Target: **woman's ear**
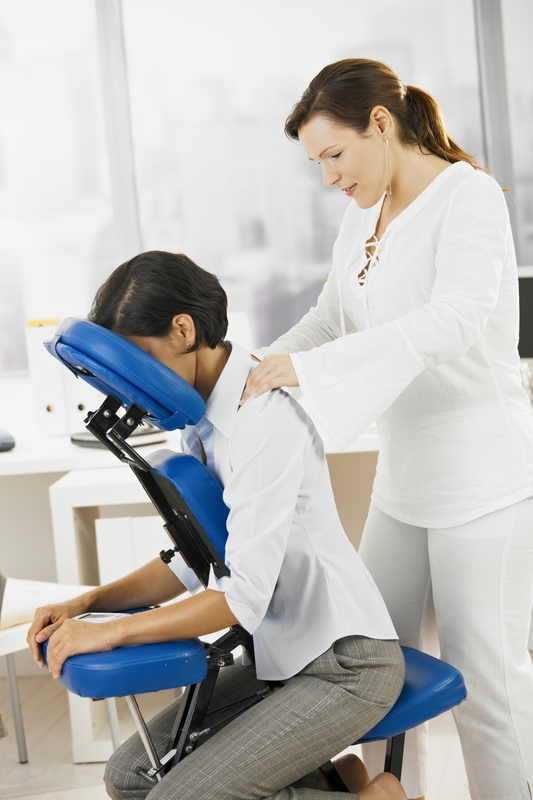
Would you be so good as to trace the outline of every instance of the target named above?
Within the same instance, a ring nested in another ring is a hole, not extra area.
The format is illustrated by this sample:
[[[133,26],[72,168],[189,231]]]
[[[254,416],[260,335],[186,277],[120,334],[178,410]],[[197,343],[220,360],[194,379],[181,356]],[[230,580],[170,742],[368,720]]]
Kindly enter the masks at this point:
[[[370,113],[370,127],[375,129],[380,135],[386,135],[390,137],[393,131],[393,121],[392,116],[388,110],[383,106],[375,106]]]
[[[193,318],[188,314],[178,314],[172,320],[171,337],[180,347],[185,352],[194,346],[196,341],[196,331]]]

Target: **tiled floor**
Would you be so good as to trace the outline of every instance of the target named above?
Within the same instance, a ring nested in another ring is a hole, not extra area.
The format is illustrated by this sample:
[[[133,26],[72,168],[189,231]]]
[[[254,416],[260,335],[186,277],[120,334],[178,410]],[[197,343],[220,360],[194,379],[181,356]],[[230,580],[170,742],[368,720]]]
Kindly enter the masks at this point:
[[[107,796],[102,783],[104,764],[72,764],[70,744],[70,730],[65,689],[48,676],[19,679],[29,756],[29,764],[19,765],[6,679],[0,680],[0,707],[12,735],[0,740],[0,799],[17,798],[21,800],[105,800]],[[426,800],[468,800],[469,796],[459,743],[451,714],[445,714],[430,723],[431,732],[430,757],[430,787]]]

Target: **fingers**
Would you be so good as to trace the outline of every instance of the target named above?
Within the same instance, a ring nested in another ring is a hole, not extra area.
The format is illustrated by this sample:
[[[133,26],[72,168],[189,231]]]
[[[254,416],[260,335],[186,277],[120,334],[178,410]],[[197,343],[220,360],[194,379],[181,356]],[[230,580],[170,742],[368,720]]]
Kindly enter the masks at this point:
[[[37,608],[34,615],[34,619],[29,629],[27,636],[27,642],[31,653],[40,667],[44,666],[44,660],[42,656],[40,645],[49,638],[66,619],[80,613],[76,604],[72,602],[67,603],[59,603],[55,605],[50,605]]]
[[[285,386],[298,386],[298,380],[292,364],[290,355],[274,355],[266,356],[260,364],[252,370],[249,377],[239,405],[243,405],[249,399],[260,395],[268,391]]]
[[[61,674],[63,665],[66,659],[80,651],[76,646],[77,644],[78,622],[71,620],[65,620],[62,625],[50,626],[50,628],[55,627],[55,630],[50,634],[47,651],[47,658],[48,668],[55,679],[59,678]],[[44,629],[41,633],[45,633]]]
[[[50,608],[45,607],[36,609],[33,621],[29,629],[26,640],[33,657],[40,667],[44,667],[44,661],[40,647],[40,643],[44,642],[50,634],[40,637],[43,632],[52,621],[52,612]]]
[[[79,620],[67,619],[53,632],[49,639],[47,651],[47,659],[48,667],[54,678],[60,678],[65,660],[72,656],[83,653],[98,652],[111,649],[114,645],[113,637],[111,633],[117,623],[102,623],[96,624]]]
[[[36,642],[40,644],[48,640],[55,631],[59,628],[62,623],[58,621],[42,629],[35,637]]]

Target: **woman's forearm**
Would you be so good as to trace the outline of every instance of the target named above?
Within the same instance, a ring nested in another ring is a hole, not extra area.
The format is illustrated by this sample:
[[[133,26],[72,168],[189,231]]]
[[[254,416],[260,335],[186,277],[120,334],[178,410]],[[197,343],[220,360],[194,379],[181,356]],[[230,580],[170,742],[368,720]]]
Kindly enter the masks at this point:
[[[113,622],[113,647],[141,644],[179,639],[191,638],[219,631],[237,623],[237,619],[230,609],[223,593],[215,590],[206,590],[181,601],[164,607],[155,609]]]
[[[166,602],[180,595],[186,590],[181,582],[168,566],[160,558],[156,558],[137,570],[115,581],[88,591],[81,599],[85,601],[86,611],[122,611],[142,607],[151,606]]]

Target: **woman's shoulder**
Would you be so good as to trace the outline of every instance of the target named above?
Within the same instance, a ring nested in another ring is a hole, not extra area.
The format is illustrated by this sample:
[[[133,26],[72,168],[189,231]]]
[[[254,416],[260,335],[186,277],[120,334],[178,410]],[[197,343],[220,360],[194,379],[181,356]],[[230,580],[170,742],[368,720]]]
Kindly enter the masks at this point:
[[[495,178],[489,173],[473,167],[465,162],[458,162],[451,166],[455,173],[449,183],[450,192],[449,194],[448,213],[488,216],[506,225],[508,218],[508,210],[504,191]]]
[[[482,169],[475,168],[469,164],[463,161],[454,163],[449,169],[454,173],[451,175],[450,188],[456,193],[485,193],[490,196],[504,201],[504,193],[502,188],[494,177],[488,172]]]

